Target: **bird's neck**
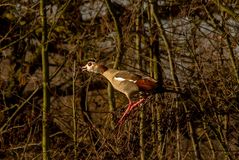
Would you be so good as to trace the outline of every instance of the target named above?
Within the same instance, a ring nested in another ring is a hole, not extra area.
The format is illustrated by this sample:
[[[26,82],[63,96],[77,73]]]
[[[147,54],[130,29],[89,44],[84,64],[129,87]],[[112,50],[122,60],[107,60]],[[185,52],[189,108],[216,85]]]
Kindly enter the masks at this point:
[[[98,65],[96,69],[96,72],[102,74],[109,69],[105,66],[103,65]]]

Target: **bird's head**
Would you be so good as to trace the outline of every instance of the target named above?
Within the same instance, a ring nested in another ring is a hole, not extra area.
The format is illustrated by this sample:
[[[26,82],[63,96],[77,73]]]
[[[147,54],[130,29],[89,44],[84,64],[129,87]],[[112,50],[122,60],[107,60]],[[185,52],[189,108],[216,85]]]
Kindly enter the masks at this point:
[[[102,73],[107,70],[107,69],[108,68],[103,65],[97,64],[96,62],[92,61],[88,61],[88,63],[84,66],[82,67],[82,71],[85,71],[97,73]]]

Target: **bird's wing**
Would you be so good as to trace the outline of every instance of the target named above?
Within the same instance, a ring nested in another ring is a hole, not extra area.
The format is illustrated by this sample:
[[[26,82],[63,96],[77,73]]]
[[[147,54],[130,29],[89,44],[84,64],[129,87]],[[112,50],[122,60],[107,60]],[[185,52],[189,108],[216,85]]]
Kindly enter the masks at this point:
[[[141,90],[148,91],[153,89],[157,87],[158,86],[158,82],[154,79],[150,77],[146,77],[126,71],[122,71],[118,72],[114,77],[114,80],[121,81],[128,81],[136,84],[140,89]]]
[[[128,81],[136,83],[137,81],[138,80],[142,78],[142,76],[136,74],[126,71],[121,71],[117,73],[114,77],[115,80],[122,81]]]

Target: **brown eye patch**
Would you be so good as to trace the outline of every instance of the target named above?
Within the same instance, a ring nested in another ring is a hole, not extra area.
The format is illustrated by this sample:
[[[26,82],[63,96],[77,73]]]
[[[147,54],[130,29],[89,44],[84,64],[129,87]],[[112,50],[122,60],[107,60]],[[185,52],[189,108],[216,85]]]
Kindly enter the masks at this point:
[[[92,64],[92,62],[88,62],[88,66],[91,66]]]

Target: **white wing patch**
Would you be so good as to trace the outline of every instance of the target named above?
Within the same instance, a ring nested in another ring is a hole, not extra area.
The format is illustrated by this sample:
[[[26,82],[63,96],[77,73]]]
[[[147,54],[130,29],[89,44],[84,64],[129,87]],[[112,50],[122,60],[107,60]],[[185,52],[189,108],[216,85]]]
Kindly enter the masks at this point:
[[[135,83],[136,83],[136,80],[134,81],[135,80],[125,79],[121,77],[114,77],[114,80],[121,81],[119,82],[125,81],[129,81]]]

